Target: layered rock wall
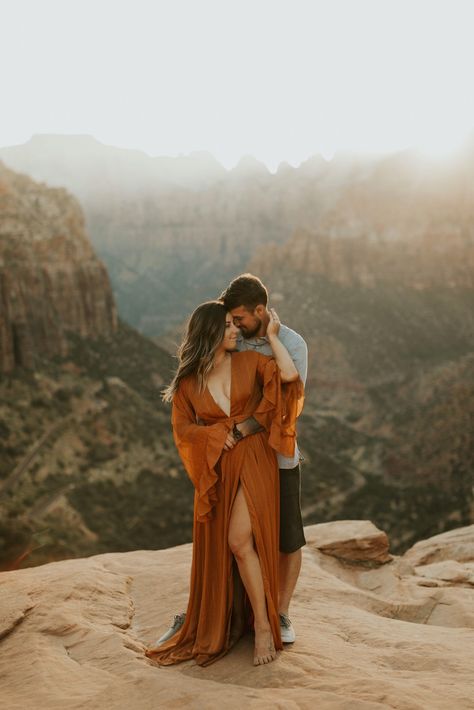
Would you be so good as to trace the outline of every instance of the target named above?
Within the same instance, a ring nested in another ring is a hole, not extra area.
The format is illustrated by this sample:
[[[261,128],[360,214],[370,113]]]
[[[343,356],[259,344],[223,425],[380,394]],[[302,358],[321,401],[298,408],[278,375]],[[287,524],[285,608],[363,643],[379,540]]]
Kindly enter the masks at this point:
[[[83,213],[76,199],[63,189],[52,189],[8,169],[0,162],[0,371],[10,372],[18,365],[34,369],[37,357],[67,353],[67,332],[71,331],[83,337],[91,337],[115,332],[117,325],[117,312],[106,268],[96,255],[86,233]]]
[[[276,271],[290,268],[296,272],[323,276],[328,280],[343,286],[359,286],[370,288],[377,286],[401,286],[417,290],[434,289],[474,289],[474,238],[469,235],[453,234],[447,236],[444,232],[434,229],[428,234],[416,239],[391,241],[373,238],[369,236],[333,238],[327,233],[298,229],[286,244],[262,247],[253,259],[249,268],[263,277]]]

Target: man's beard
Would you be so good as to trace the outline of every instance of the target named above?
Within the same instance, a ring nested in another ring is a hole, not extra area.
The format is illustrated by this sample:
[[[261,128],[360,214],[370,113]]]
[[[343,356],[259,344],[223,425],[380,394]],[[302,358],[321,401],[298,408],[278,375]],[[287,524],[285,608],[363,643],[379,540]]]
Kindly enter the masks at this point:
[[[261,327],[262,321],[259,319],[257,319],[257,324],[251,329],[241,327],[241,331],[242,335],[245,339],[248,339],[253,337],[257,334]]]

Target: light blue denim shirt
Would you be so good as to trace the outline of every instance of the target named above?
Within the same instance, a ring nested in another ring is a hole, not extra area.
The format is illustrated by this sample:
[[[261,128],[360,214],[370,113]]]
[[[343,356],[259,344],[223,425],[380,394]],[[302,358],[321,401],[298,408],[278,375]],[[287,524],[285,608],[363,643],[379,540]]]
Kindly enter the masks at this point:
[[[299,334],[281,323],[278,337],[288,351],[297,369],[304,384],[306,385],[308,360],[308,351],[306,342]],[[246,350],[254,350],[263,354],[271,356],[274,355],[269,341],[266,336],[245,339],[241,334],[237,341],[237,346],[239,351]],[[302,458],[296,443],[294,458],[289,458],[277,453],[279,468],[284,469],[294,468]]]

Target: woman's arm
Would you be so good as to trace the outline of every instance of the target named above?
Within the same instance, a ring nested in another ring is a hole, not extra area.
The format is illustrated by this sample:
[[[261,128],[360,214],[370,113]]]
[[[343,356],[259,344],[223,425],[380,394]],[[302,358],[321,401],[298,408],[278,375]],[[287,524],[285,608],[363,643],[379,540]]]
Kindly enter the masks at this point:
[[[221,454],[227,439],[229,427],[217,422],[208,426],[201,426],[196,423],[196,413],[186,390],[185,382],[180,382],[178,390],[173,394],[171,420],[174,440],[177,448],[186,470],[194,485],[198,487],[201,480],[210,466],[214,466]]]
[[[278,338],[278,334],[280,326],[280,322],[275,310],[272,308],[269,309],[270,319],[266,334],[272,349],[273,355],[280,370],[282,382],[289,382],[297,380],[300,377],[298,371],[288,351]]]

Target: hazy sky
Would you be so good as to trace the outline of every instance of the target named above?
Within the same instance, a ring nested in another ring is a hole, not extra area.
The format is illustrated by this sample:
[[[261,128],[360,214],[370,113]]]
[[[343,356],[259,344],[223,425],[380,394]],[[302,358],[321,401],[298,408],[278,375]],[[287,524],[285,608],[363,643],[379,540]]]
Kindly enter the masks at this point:
[[[329,157],[334,150],[385,151],[412,145],[443,151],[460,142],[474,127],[474,1],[465,0],[0,0],[0,59],[1,75],[0,146],[23,143],[34,133],[88,133],[105,143],[144,150],[151,155],[174,155],[209,149],[226,167],[232,167],[243,154],[253,154],[274,170],[282,159],[295,165],[318,151]]]

